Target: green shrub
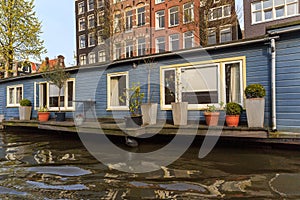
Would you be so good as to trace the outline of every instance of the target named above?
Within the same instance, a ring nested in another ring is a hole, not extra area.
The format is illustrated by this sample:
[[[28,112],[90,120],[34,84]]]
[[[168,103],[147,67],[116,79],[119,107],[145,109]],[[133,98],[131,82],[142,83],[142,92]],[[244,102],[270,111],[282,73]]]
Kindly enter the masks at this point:
[[[20,106],[31,106],[32,105],[30,100],[26,99],[22,99],[21,101],[20,99]]]
[[[264,87],[260,84],[251,84],[247,86],[245,90],[245,94],[246,98],[262,98],[266,95],[266,91]]]
[[[242,111],[242,107],[237,103],[233,102],[229,102],[229,104],[228,102],[225,108],[226,111],[226,115],[240,115]]]

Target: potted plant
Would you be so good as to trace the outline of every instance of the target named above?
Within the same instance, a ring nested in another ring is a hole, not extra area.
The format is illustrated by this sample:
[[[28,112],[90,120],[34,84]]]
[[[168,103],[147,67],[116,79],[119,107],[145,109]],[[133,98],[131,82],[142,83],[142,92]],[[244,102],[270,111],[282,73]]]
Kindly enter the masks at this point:
[[[152,103],[151,100],[151,71],[156,64],[154,61],[154,57],[151,57],[148,59],[143,60],[148,67],[148,76],[147,81],[148,79],[147,90],[147,103],[145,103],[141,105],[141,109],[143,117],[143,124],[145,124],[152,125],[157,123],[157,110],[158,104],[156,103]]]
[[[229,102],[229,104],[228,102],[225,108],[226,114],[225,120],[227,125],[227,126],[232,127],[237,127],[239,123],[240,115],[242,111],[242,107],[237,103],[233,102]]]
[[[205,118],[207,126],[217,126],[218,124],[220,114],[219,110],[221,110],[223,106],[223,101],[222,103],[221,101],[220,106],[218,109],[215,105],[207,105],[207,107],[204,113]]]
[[[47,107],[40,107],[38,110],[38,120],[42,122],[48,121],[49,119],[50,113]]]
[[[176,74],[176,78],[177,84],[174,85],[176,85],[176,89],[175,102],[172,102],[171,104],[172,108],[172,112],[173,120],[174,125],[187,125],[188,109],[188,102],[181,102],[180,95],[181,90],[182,88],[182,84],[180,80],[180,75],[177,68]]]
[[[31,116],[32,104],[30,100],[26,99],[22,99],[21,101],[20,99],[19,115],[19,119],[22,120],[30,120]]]
[[[251,84],[246,87],[246,88],[244,92],[246,97],[246,101],[245,103],[248,126],[249,127],[263,127],[264,123],[264,114],[265,100],[264,98],[266,94],[266,91],[264,87],[260,84]]]
[[[69,78],[69,73],[66,72],[64,66],[63,66],[58,62],[52,67],[50,67],[49,64],[46,64],[46,68],[42,71],[44,72],[42,75],[46,80],[55,85],[58,89],[58,112],[55,113],[56,117],[56,121],[65,121],[65,112],[61,112],[61,91],[64,86],[65,86],[66,82]]]
[[[142,117],[140,109],[142,102],[142,101],[144,97],[144,93],[141,92],[141,88],[139,83],[132,83],[132,87],[123,92],[123,94],[124,95],[120,96],[120,101],[125,102],[126,100],[129,104],[130,117],[125,117],[125,123],[127,128],[135,128],[140,127],[143,123]]]

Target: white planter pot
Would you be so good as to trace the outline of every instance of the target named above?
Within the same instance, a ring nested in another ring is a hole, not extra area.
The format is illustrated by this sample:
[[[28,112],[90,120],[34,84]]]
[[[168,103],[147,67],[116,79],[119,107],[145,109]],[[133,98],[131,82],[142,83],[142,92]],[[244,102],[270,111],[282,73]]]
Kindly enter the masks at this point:
[[[172,103],[172,112],[174,125],[187,125],[187,121],[188,107],[188,102],[179,102],[175,103]]]
[[[143,104],[141,105],[141,109],[143,117],[143,124],[153,125],[157,123],[157,110],[158,104],[156,103],[149,103],[147,104]]]
[[[254,98],[252,99],[246,99],[246,103],[245,101],[246,107],[246,113],[247,117],[248,127],[263,127],[264,125],[264,115],[265,99],[263,98]]]
[[[32,107],[30,106],[20,106],[19,109],[19,119],[22,120],[30,120],[31,116],[31,111]]]

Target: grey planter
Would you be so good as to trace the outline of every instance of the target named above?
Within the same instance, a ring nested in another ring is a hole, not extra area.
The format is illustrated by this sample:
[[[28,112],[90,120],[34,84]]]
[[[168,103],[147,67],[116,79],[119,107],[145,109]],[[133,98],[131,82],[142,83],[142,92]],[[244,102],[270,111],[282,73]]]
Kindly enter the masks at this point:
[[[265,99],[263,98],[255,98],[251,99],[246,99],[246,111],[248,127],[261,127],[261,129],[264,125],[264,117]]]
[[[156,103],[146,103],[148,104],[143,104],[141,105],[141,109],[143,117],[143,124],[146,125],[153,125],[157,123],[157,110],[158,104]]]
[[[31,106],[20,106],[19,109],[19,119],[22,120],[30,120],[31,116],[31,112],[32,108]]]
[[[179,102],[175,103],[172,103],[172,109],[173,121],[174,125],[179,125],[179,126],[183,125],[187,125],[187,121],[188,107],[188,102]]]

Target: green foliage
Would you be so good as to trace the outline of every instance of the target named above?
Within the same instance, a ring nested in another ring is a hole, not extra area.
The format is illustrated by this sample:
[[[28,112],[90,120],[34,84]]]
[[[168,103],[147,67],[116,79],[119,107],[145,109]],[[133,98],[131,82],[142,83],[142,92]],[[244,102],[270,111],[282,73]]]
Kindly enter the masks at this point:
[[[129,103],[129,110],[132,116],[136,116],[140,115],[140,107],[142,103],[142,101],[144,97],[144,93],[141,92],[141,88],[139,83],[132,83],[132,87],[123,92],[123,94],[124,95],[120,96],[120,101],[124,102],[127,100]]]
[[[217,107],[214,105],[207,105],[207,107],[205,111],[208,112],[218,112],[218,111],[223,109],[224,103],[225,102],[221,102],[220,104],[219,102],[219,107]]]
[[[266,95],[266,91],[264,87],[260,84],[251,84],[247,86],[245,90],[245,94],[246,98],[262,98]]]
[[[38,110],[38,112],[49,112],[49,110],[46,106],[44,107],[40,107]]]
[[[60,111],[60,98],[61,90],[65,85],[70,75],[66,72],[64,67],[60,66],[58,62],[51,68],[48,64],[46,67],[43,71],[42,76],[44,79],[53,84],[58,88],[58,103],[59,113]]]
[[[20,106],[31,106],[32,104],[30,100],[26,99],[22,99],[21,101],[20,99]]]
[[[226,113],[226,115],[240,115],[242,111],[242,107],[237,103],[233,102],[229,102],[225,107]]]
[[[24,60],[30,57],[40,59],[40,55],[47,52],[46,51],[43,45],[44,41],[40,39],[41,29],[41,23],[36,16],[34,9],[34,0],[0,0],[0,17],[1,21],[0,26],[0,50],[1,56],[4,60],[5,64],[5,72],[12,72],[13,64],[15,60]]]

